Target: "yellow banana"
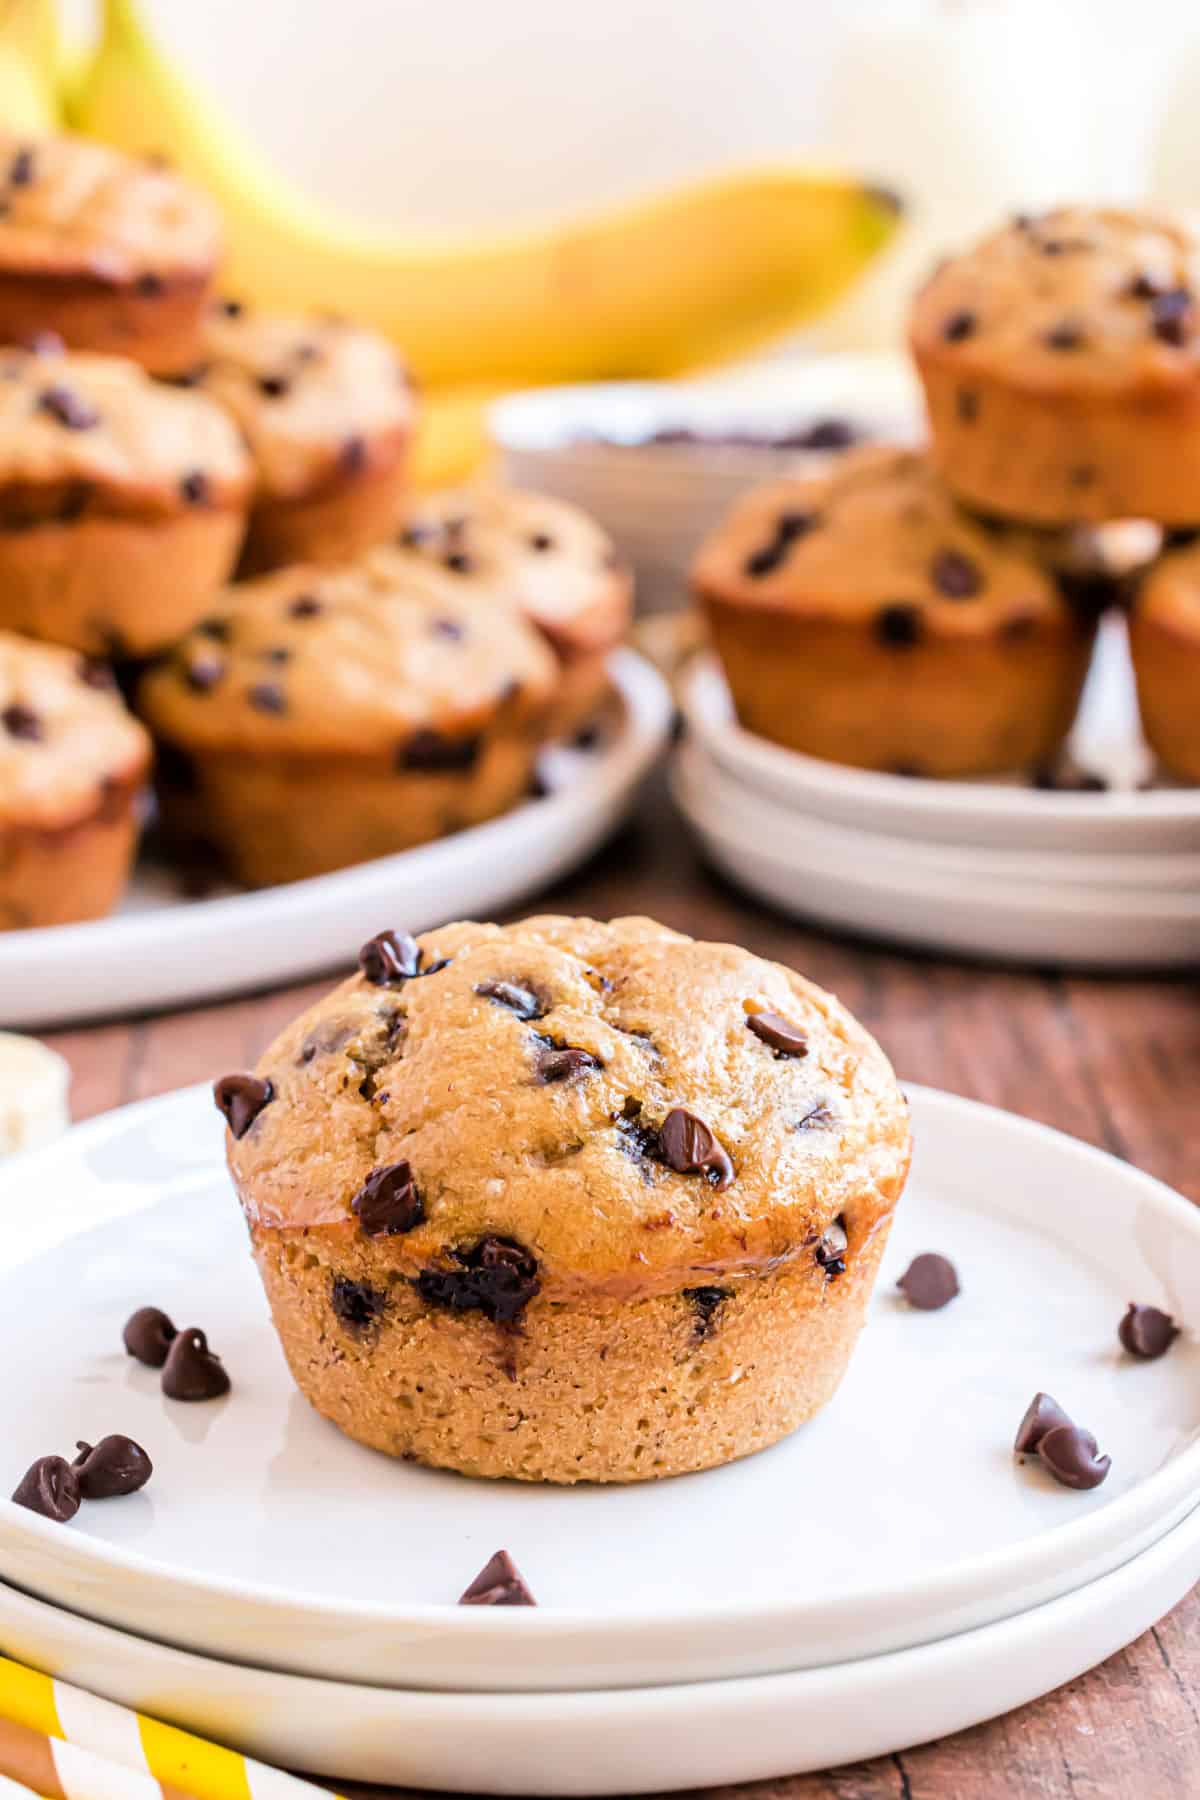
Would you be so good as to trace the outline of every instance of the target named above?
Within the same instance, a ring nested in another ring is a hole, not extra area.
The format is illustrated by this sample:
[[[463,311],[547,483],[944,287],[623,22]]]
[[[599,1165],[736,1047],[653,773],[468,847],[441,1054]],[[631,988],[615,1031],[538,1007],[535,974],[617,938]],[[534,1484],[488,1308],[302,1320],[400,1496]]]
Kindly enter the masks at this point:
[[[57,129],[59,120],[55,89],[58,49],[57,20],[52,0],[4,0],[0,7],[0,125],[19,132],[42,133]]]
[[[226,216],[230,288],[268,308],[330,307],[383,329],[402,346],[418,376],[427,383],[512,382],[664,375],[735,356],[818,312],[840,294],[896,229],[897,208],[890,196],[841,175],[784,167],[733,174],[586,220],[501,238],[464,241],[423,240],[341,223],[282,180],[212,102],[182,78],[149,39],[133,0],[105,0],[102,37],[94,59],[71,100],[76,128],[138,153],[159,151],[215,198]]]

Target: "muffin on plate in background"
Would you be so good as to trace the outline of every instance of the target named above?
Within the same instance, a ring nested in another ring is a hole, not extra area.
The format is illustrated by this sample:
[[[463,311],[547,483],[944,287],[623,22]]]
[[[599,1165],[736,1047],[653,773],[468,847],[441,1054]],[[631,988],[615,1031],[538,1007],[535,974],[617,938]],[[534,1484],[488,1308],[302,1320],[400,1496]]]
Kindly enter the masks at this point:
[[[1076,713],[1095,634],[1095,612],[1075,608],[1058,584],[1029,553],[997,536],[957,506],[924,453],[871,447],[839,457],[824,474],[777,481],[746,496],[702,546],[693,566],[693,590],[706,618],[744,729],[815,757],[868,769],[946,777],[1008,772],[1044,762],[1063,744]]]
[[[167,835],[186,848],[203,847],[236,879],[253,887],[297,880],[415,846],[500,814],[527,793],[555,687],[554,659],[540,637],[515,610],[464,589],[433,568],[350,565],[335,569],[296,567],[228,588],[213,601],[209,617],[144,675],[136,704],[159,743],[159,803]]]
[[[562,671],[551,730],[562,735],[585,724],[607,692],[606,658],[627,636],[632,617],[632,578],[609,535],[584,512],[562,500],[498,486],[423,497],[409,509],[399,540],[401,551],[444,568],[468,591],[498,595],[515,603],[551,645]]]
[[[52,332],[72,348],[130,357],[155,374],[170,374],[192,366],[197,354],[199,329],[221,252],[220,216],[209,200],[163,167],[78,136],[33,137],[0,128],[0,342],[23,344]]]
[[[0,631],[0,930],[56,925],[98,917],[113,908],[127,879],[137,843],[140,804],[149,772],[152,748],[144,730],[126,710],[106,669],[69,652]]]
[[[233,422],[212,400],[155,382],[130,360],[77,353],[0,349],[0,626],[97,656],[145,657],[174,640],[200,617],[234,565],[243,534],[252,471]]]
[[[255,467],[255,486],[242,562],[243,574],[254,574],[292,563],[348,561],[366,547],[394,535],[400,519],[415,409],[408,371],[392,346],[377,333],[331,318],[289,318],[260,313],[235,299],[222,299],[208,308],[196,361],[184,379],[223,404],[239,424]]]
[[[1130,610],[1129,635],[1141,718],[1146,739],[1167,770],[1188,783],[1200,783],[1200,537],[1169,550],[1138,585]]]
[[[792,971],[731,945],[699,943],[647,919],[533,918],[506,927],[462,922],[415,939],[387,930],[362,948],[359,973],[295,1020],[248,1072],[218,1081],[215,1096],[229,1123],[228,1158],[279,1337],[296,1383],[315,1408],[350,1436],[383,1452],[474,1475],[560,1483],[641,1481],[711,1467],[765,1448],[793,1430],[834,1395],[858,1336],[910,1159],[908,1109],[880,1047],[837,1001]]]

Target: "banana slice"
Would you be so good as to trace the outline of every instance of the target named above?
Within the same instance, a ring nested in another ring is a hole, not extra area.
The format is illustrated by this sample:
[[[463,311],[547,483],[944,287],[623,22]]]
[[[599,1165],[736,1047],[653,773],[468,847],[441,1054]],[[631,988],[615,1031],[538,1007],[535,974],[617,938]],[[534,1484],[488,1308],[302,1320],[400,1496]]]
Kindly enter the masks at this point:
[[[70,1070],[63,1058],[33,1038],[0,1032],[0,1156],[48,1143],[65,1131],[69,1122],[68,1101]]]

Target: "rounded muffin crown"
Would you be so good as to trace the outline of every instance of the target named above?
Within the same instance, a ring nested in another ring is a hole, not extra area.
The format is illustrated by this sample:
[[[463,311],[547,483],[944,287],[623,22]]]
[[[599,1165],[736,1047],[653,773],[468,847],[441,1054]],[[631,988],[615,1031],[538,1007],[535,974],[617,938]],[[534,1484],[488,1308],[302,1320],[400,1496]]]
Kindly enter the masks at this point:
[[[306,492],[323,479],[356,474],[368,466],[373,450],[384,439],[398,445],[411,430],[414,410],[408,372],[392,345],[379,334],[330,318],[307,319],[260,314],[239,301],[225,299],[212,304],[204,326],[199,365],[186,380],[217,398],[238,422],[257,468],[260,490],[275,498]]]
[[[762,1273],[800,1256],[827,1267],[868,1239],[890,1210],[910,1156],[906,1107],[886,1057],[840,1003],[791,971],[732,946],[700,943],[644,918],[595,921],[546,916],[503,927],[462,922],[413,940],[390,932],[363,948],[362,971],[296,1020],[264,1055],[257,1073],[217,1084],[230,1123],[229,1164],[252,1228],[328,1232],[403,1277],[430,1281],[499,1264],[552,1298],[583,1289],[622,1298],[704,1284],[712,1276]]]
[[[108,669],[90,663],[70,652],[0,631],[0,825],[56,827],[67,823],[101,804],[110,785],[139,783],[148,772],[151,756],[148,735],[124,707]]]
[[[514,601],[560,651],[606,648],[622,635],[629,618],[632,595],[630,578],[606,532],[582,510],[561,500],[498,486],[424,496],[411,507],[398,541],[403,551],[448,570],[467,587],[502,593]]]
[[[1072,206],[1033,216],[1021,216],[937,269],[914,301],[910,336],[917,359],[951,365],[962,374],[999,374],[1015,388],[1035,393],[1116,390],[1126,385],[1166,390],[1195,381],[1200,365],[1200,241],[1193,221],[1140,211]]]
[[[0,488],[35,488],[67,482],[84,483],[90,500],[167,513],[189,507],[243,504],[252,472],[235,426],[220,407],[203,395],[182,392],[150,379],[136,364],[117,357],[51,351],[0,350]]]
[[[221,249],[219,214],[209,199],[166,169],[87,139],[65,135],[37,139],[0,129],[0,270],[30,275],[85,276],[115,284],[143,280],[150,295],[155,281],[182,275],[206,276],[218,261]]]
[[[871,625],[883,642],[913,643],[927,630],[953,637],[1019,629],[1065,618],[1069,610],[1057,585],[1032,556],[959,509],[922,452],[871,447],[841,455],[822,473],[779,480],[748,493],[701,547],[692,570],[693,584],[699,596],[722,603],[811,616],[815,620]]]
[[[142,683],[138,705],[155,729],[196,747],[391,756],[399,769],[454,770],[476,742],[473,735],[502,720],[516,730],[538,721],[549,702],[555,675],[552,655],[517,612],[462,592],[434,570],[395,572],[357,564],[335,569],[295,567],[227,589],[215,599],[214,610]]]

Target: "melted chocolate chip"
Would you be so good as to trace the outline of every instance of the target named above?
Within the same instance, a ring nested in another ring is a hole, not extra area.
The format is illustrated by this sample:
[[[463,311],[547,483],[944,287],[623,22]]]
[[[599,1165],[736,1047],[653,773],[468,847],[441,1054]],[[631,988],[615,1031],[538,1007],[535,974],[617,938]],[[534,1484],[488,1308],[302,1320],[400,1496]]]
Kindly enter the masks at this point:
[[[37,410],[44,412],[66,429],[77,431],[91,429],[97,425],[100,417],[87,402],[64,386],[58,385],[43,390],[36,402]]]
[[[278,683],[266,681],[254,684],[247,692],[247,701],[258,711],[277,716],[285,714],[287,710],[286,697]]]
[[[748,1029],[774,1052],[777,1060],[804,1057],[808,1054],[808,1035],[804,1028],[794,1024],[783,1016],[773,1011],[763,1011],[747,1015],[745,1022]]]
[[[123,1332],[123,1340],[127,1353],[146,1366],[160,1368],[165,1364],[171,1344],[177,1335],[177,1330],[169,1316],[157,1308],[148,1305],[135,1311],[126,1322]]]
[[[22,1478],[11,1497],[15,1503],[56,1522],[67,1522],[78,1512],[82,1497],[77,1471],[61,1456],[46,1456],[35,1461]]]
[[[271,1081],[246,1072],[235,1072],[221,1078],[214,1084],[213,1095],[217,1108],[225,1117],[231,1134],[236,1141],[245,1136],[264,1109],[275,1096]]]
[[[520,984],[503,980],[490,980],[475,984],[474,993],[512,1010],[522,1019],[528,1021],[541,1018],[549,1008],[547,1002],[531,984]]]
[[[197,469],[187,472],[180,480],[180,493],[187,504],[199,506],[208,504],[211,498],[211,489],[208,477],[202,470]]]
[[[697,1341],[708,1338],[716,1327],[718,1313],[724,1302],[731,1297],[731,1290],[720,1286],[701,1286],[684,1290],[684,1297],[693,1309],[695,1314],[693,1334]]]
[[[359,966],[366,980],[377,986],[396,986],[420,974],[422,953],[414,938],[408,934],[387,930],[376,935],[361,947],[358,957]]]
[[[219,1397],[230,1391],[231,1381],[219,1357],[209,1349],[206,1334],[198,1328],[187,1328],[178,1333],[170,1348],[162,1376],[162,1391],[167,1397],[186,1402],[202,1402]]]
[[[1096,1440],[1090,1432],[1071,1423],[1048,1429],[1037,1443],[1037,1454],[1043,1465],[1060,1484],[1076,1490],[1089,1490],[1098,1486],[1106,1479],[1111,1467],[1111,1457],[1099,1454]]]
[[[604,1067],[602,1060],[582,1048],[557,1044],[550,1040],[541,1040],[546,1045],[538,1054],[536,1061],[537,1079],[541,1084],[555,1084]]]
[[[313,595],[300,595],[291,601],[287,609],[288,616],[294,618],[312,618],[318,616],[323,610],[321,601]]]
[[[0,711],[0,724],[10,736],[21,741],[38,742],[44,738],[44,728],[40,716],[30,708],[18,703],[12,703]]]
[[[839,1214],[826,1228],[814,1250],[815,1259],[830,1279],[845,1272],[845,1256],[848,1246],[848,1237],[843,1216]]]
[[[345,1324],[353,1328],[364,1329],[382,1316],[387,1306],[387,1296],[367,1284],[336,1275],[332,1280],[330,1302],[334,1315]]]
[[[875,634],[879,642],[887,647],[904,649],[916,646],[922,637],[923,628],[920,610],[916,606],[906,603],[892,603],[881,608],[875,617]]]
[[[1019,1426],[1014,1443],[1014,1454],[1019,1457],[1036,1453],[1039,1444],[1047,1432],[1058,1427],[1071,1426],[1072,1420],[1052,1397],[1043,1392],[1038,1392],[1028,1406]]]
[[[1044,334],[1043,343],[1048,349],[1058,352],[1066,352],[1078,350],[1084,346],[1085,340],[1083,329],[1077,322],[1070,320],[1062,320]]]
[[[478,1310],[494,1323],[512,1325],[541,1288],[536,1257],[513,1239],[487,1235],[469,1249],[449,1251],[457,1267],[423,1270],[416,1279],[417,1291],[426,1302],[460,1312]]]
[[[93,1446],[81,1440],[77,1442],[78,1455],[73,1461],[83,1499],[98,1500],[130,1494],[145,1486],[153,1474],[153,1464],[147,1452],[133,1440],[123,1435],[114,1434],[105,1437]]]
[[[960,1288],[955,1267],[948,1259],[938,1253],[924,1253],[916,1257],[896,1284],[911,1305],[918,1310],[940,1310],[958,1295]]]
[[[930,581],[937,592],[948,598],[963,599],[977,595],[983,586],[983,577],[977,565],[962,552],[947,548],[937,552],[930,566]]]
[[[463,773],[470,771],[478,760],[481,748],[481,739],[478,735],[466,738],[450,738],[430,728],[422,728],[413,734],[400,749],[396,759],[398,768],[412,771]]]
[[[535,1606],[535,1600],[507,1551],[501,1550],[494,1554],[460,1597],[459,1605]]]
[[[1123,1348],[1131,1355],[1141,1360],[1155,1360],[1165,1354],[1180,1333],[1171,1316],[1154,1307],[1140,1305],[1131,1302],[1118,1327],[1118,1337]]]
[[[358,1218],[361,1230],[368,1237],[394,1236],[409,1232],[425,1219],[425,1209],[408,1161],[402,1160],[393,1164],[381,1166],[373,1170],[351,1202],[351,1209]]]
[[[688,1110],[676,1107],[668,1112],[658,1129],[658,1145],[662,1160],[671,1168],[681,1173],[702,1174],[718,1191],[730,1187],[734,1177],[733,1165],[729,1156],[708,1125]]]
[[[961,342],[973,335],[977,328],[978,323],[976,315],[968,309],[959,309],[948,316],[943,323],[942,330],[943,339],[948,342]]]
[[[283,375],[276,374],[261,376],[257,379],[257,385],[260,393],[267,398],[276,399],[285,397],[290,390],[291,384],[290,379]]]

